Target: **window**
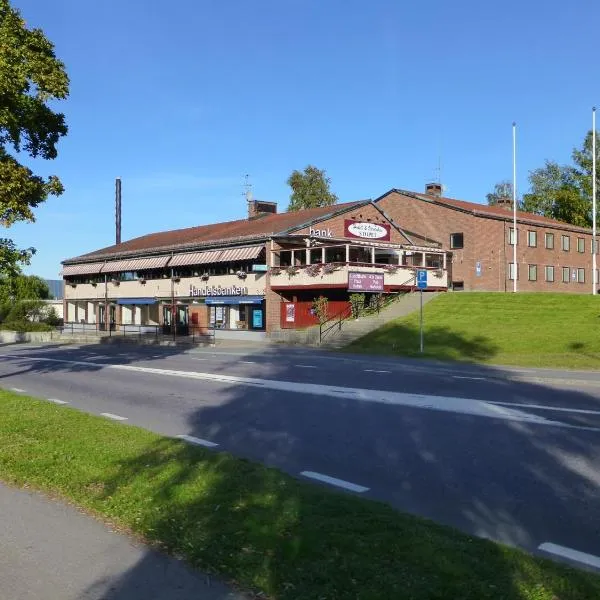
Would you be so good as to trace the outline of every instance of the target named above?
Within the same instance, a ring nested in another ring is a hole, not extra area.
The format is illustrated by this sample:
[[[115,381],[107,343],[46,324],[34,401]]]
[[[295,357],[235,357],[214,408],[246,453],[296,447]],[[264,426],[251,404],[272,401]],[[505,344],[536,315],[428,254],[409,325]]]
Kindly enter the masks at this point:
[[[515,229],[510,227],[509,232],[509,245],[515,245],[515,239],[517,244],[518,244],[518,229],[515,236]]]
[[[362,247],[350,246],[350,262],[355,263],[371,263],[371,249],[366,247]]]
[[[562,267],[562,282],[565,283],[569,283],[570,279],[570,271],[569,267]]]
[[[561,238],[562,250],[565,251],[569,251],[570,249],[570,237],[567,235],[562,235]]]
[[[346,263],[346,250],[345,246],[339,246],[337,247],[330,247],[325,249],[325,263]],[[376,262],[384,262],[382,261],[378,261],[376,255]]]
[[[454,233],[450,234],[450,248],[453,249],[460,249],[464,247],[464,234],[462,233]]]
[[[289,266],[292,264],[291,261],[291,251],[287,250],[289,251],[280,251],[279,256],[279,266]]]
[[[546,266],[545,269],[545,280],[548,282],[554,282],[554,266]]]
[[[545,233],[545,248],[548,249],[554,249],[554,234],[552,233],[547,233],[549,232]]]
[[[591,253],[594,253],[594,250],[592,250],[593,247],[595,250],[595,254],[598,254],[599,252],[598,240],[592,240],[590,245]]]
[[[583,268],[578,268],[577,271],[577,282],[580,283],[585,283],[585,269]]]
[[[439,254],[425,254],[426,258],[425,266],[430,268],[443,269],[443,256]]]
[[[452,289],[455,291],[463,291],[464,289],[464,281],[454,281],[452,284]]]
[[[530,231],[532,230],[528,231],[528,246],[531,247],[536,247],[537,245],[537,232],[535,231]]]
[[[537,279],[537,265],[531,263],[528,267],[528,280],[531,281],[536,281]]]
[[[515,277],[515,266],[517,267],[516,272],[517,278],[518,280],[518,263],[516,266],[515,263],[510,262],[512,263],[509,263],[509,267],[508,271],[509,273],[509,279],[514,281]]]
[[[580,253],[584,253],[585,251],[585,239],[583,238],[577,238],[577,251]]]
[[[310,248],[310,264],[321,264],[323,261],[323,248]],[[369,252],[369,257],[368,262],[371,263],[371,257]]]
[[[593,282],[594,284],[598,284],[599,280],[600,270],[598,269],[596,269],[595,272],[595,281]]]

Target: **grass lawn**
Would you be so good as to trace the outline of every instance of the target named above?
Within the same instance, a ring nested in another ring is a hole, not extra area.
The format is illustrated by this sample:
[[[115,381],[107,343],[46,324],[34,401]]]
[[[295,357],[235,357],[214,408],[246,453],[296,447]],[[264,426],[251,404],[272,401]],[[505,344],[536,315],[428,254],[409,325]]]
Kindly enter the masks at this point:
[[[434,359],[530,366],[587,369],[600,368],[600,297],[560,294],[448,293],[438,296],[424,307],[425,357]],[[351,344],[347,349],[359,352],[419,356],[419,311],[408,316],[394,321]]]
[[[600,597],[600,578],[484,540],[472,538],[451,529],[399,513],[385,505],[300,482],[280,472],[221,453],[215,453],[139,429],[0,390],[0,479],[15,485],[27,485],[63,497],[208,571],[216,572],[245,589],[263,591],[271,598],[301,600],[471,599],[476,600],[591,600]]]

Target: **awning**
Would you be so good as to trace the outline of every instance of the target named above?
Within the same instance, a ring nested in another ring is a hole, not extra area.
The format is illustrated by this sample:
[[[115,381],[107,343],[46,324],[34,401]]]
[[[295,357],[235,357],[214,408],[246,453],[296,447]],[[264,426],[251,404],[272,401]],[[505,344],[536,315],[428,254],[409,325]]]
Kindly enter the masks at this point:
[[[261,304],[265,298],[262,296],[224,296],[220,297],[205,297],[205,305],[218,305],[225,304],[229,305],[248,304]]]
[[[219,258],[219,262],[230,262],[256,259],[260,254],[264,246],[250,246],[248,247],[242,247],[225,249]]]
[[[173,267],[195,265],[200,265],[214,263],[232,262],[250,260],[258,258],[264,246],[247,246],[245,247],[239,247],[184,254],[176,255],[172,259],[168,266]]]
[[[97,263],[90,263],[71,265],[67,265],[63,266],[62,273],[63,277],[68,276],[72,276],[94,274],[99,274],[101,270],[104,263],[102,261]]]
[[[209,251],[192,253],[175,255],[172,259],[169,266],[173,267],[193,265],[198,265],[219,262],[219,257],[223,250],[215,250],[213,251]]]
[[[102,273],[121,272],[125,272],[138,271],[152,269],[160,269],[166,267],[166,266],[171,256],[155,256],[157,257],[152,257],[108,262],[103,265]]]
[[[120,305],[147,305],[154,304],[158,301],[154,298],[119,298],[116,303]]]

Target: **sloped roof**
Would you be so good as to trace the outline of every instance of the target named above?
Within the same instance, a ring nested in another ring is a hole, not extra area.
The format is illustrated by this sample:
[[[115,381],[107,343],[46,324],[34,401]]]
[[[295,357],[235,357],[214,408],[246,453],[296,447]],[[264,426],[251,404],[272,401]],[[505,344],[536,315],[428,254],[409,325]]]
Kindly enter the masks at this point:
[[[248,240],[265,239],[273,235],[281,233],[342,213],[363,205],[370,204],[370,199],[298,211],[265,215],[251,220],[245,219],[149,234],[63,261],[64,265],[72,262],[89,261],[100,258],[133,255],[145,252],[164,252],[168,250],[178,250],[220,244],[231,244]]]
[[[492,206],[445,197],[440,197],[423,193],[418,193],[406,190],[394,188],[378,198],[374,201],[374,203],[393,192],[404,195],[421,199],[430,202],[457,210],[470,213],[478,216],[512,221],[513,217],[513,212],[502,207]],[[568,229],[572,231],[584,233],[591,233],[591,230],[536,214],[523,211],[517,211],[517,221],[562,229]]]

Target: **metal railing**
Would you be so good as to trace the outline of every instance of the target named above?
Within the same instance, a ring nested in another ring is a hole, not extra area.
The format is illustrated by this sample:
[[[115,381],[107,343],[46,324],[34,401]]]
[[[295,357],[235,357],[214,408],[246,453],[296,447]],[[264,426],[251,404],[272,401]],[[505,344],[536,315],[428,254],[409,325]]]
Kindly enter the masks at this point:
[[[112,323],[108,325],[104,323],[95,323],[67,322],[56,328],[61,334],[74,336],[81,334],[86,335],[93,334],[98,337],[121,337],[125,339],[154,339],[158,341],[174,340],[185,341],[192,343],[203,343],[214,345],[215,337],[215,332],[213,328],[181,324],[176,327],[169,325],[146,325],[126,323]]]
[[[404,296],[406,293],[396,293],[392,294],[380,294],[374,297],[376,302],[368,304],[351,304],[343,310],[319,324],[319,343],[321,344],[325,337],[327,337],[331,332],[336,330],[341,331],[343,324],[351,317],[358,318],[361,316],[369,316],[376,313],[378,314],[394,302],[399,298]],[[401,285],[405,285],[414,280],[413,276]]]

